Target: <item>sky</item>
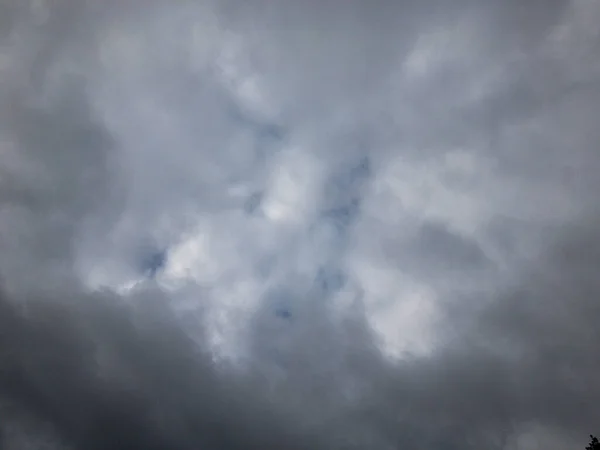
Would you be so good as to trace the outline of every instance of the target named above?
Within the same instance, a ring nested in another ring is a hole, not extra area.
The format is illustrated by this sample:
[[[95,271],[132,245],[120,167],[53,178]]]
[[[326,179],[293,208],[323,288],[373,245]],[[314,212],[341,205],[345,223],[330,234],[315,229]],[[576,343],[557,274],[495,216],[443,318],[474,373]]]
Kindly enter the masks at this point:
[[[600,3],[594,0],[419,0],[326,0],[318,1],[142,0],[0,0],[0,437],[3,449],[220,450],[271,448],[295,450],[470,450],[584,449],[590,433],[600,433],[600,226],[600,130],[596,121],[600,111]]]

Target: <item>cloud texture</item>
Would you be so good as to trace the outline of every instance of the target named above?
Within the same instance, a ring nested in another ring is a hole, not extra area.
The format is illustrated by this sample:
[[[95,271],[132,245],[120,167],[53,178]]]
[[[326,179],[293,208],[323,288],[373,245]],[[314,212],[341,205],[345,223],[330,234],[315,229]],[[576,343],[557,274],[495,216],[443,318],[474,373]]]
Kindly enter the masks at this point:
[[[581,448],[600,423],[600,314],[599,141],[599,5],[593,1],[302,1],[149,1],[0,0],[0,426],[3,449],[139,449],[480,449],[519,450]]]

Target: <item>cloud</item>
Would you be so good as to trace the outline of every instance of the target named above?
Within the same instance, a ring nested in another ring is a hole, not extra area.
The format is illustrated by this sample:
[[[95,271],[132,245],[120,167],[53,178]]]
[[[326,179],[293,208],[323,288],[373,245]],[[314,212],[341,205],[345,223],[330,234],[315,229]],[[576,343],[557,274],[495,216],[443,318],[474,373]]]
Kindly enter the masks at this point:
[[[0,2],[0,270],[2,294],[0,305],[0,411],[4,444],[8,448],[234,448],[458,448],[533,449],[545,439],[545,448],[582,447],[598,416],[600,388],[596,379],[598,234],[598,127],[597,6],[593,1],[423,2],[244,2],[105,2],[100,5],[63,1]]]

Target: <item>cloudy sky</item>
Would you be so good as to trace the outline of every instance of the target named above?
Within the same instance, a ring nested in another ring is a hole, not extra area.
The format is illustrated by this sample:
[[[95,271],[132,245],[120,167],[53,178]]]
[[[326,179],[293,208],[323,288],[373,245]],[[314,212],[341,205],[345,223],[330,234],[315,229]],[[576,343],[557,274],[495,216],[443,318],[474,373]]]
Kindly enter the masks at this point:
[[[247,1],[215,0],[0,0],[0,429],[3,449],[103,449],[200,450],[274,449],[543,450],[584,449],[589,433],[600,433],[600,199],[600,126],[600,4],[595,0],[397,0]]]

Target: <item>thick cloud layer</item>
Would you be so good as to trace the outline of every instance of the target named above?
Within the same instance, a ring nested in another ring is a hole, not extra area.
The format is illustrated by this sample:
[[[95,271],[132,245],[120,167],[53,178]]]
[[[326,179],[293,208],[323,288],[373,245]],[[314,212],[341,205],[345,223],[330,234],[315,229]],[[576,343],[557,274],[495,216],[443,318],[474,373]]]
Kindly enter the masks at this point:
[[[3,448],[144,449],[213,449],[272,448],[295,449],[489,449],[518,450],[580,448],[600,424],[599,344],[600,248],[598,191],[600,184],[598,55],[600,7],[592,0],[552,1],[442,2],[293,1],[79,2],[68,0],[0,0],[0,424]]]

